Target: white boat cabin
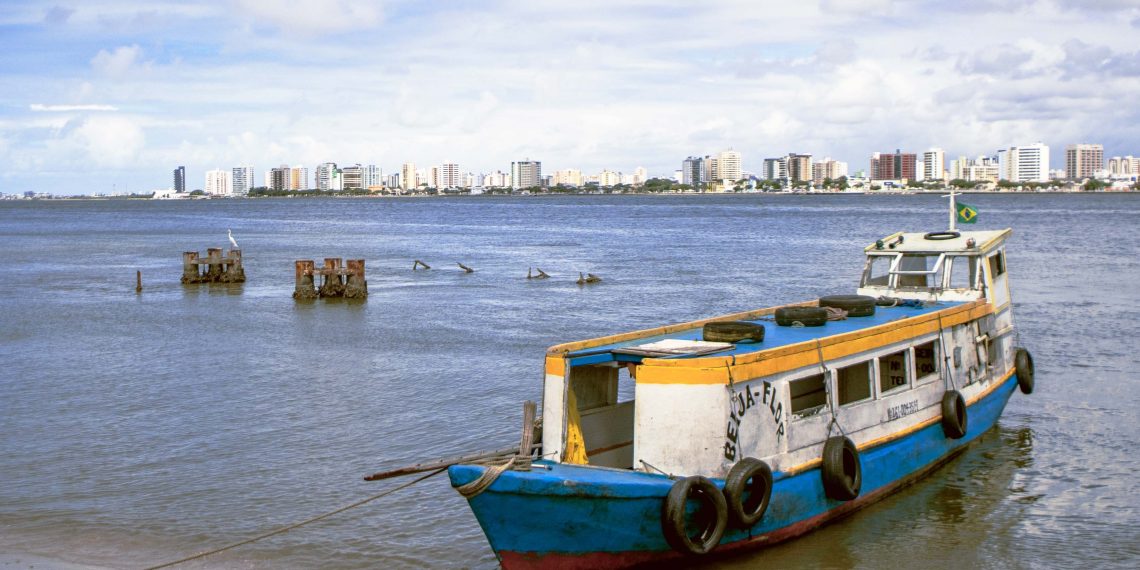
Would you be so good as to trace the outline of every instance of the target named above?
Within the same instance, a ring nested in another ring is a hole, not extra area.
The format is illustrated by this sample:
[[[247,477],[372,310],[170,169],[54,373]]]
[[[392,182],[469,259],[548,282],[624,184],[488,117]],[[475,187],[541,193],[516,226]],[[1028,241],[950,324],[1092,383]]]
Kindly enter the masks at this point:
[[[542,454],[551,460],[599,467],[721,477],[742,457],[764,458],[774,470],[796,471],[817,465],[825,439],[841,430],[862,449],[939,417],[941,396],[952,387],[971,402],[1013,373],[1012,315],[1004,246],[1011,230],[895,234],[869,245],[858,294],[896,300],[878,305],[874,315],[835,320],[818,327],[778,326],[772,319],[776,307],[551,347],[546,356],[543,408]],[[765,340],[754,343],[708,343],[701,337],[704,323],[725,320],[746,321],[765,325]],[[798,306],[816,306],[815,300]]]

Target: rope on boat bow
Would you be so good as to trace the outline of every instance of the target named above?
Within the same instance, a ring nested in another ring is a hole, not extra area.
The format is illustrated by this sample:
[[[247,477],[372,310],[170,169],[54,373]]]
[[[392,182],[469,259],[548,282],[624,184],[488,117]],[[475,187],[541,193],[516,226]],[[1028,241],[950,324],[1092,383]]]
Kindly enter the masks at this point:
[[[524,408],[523,430],[518,453],[511,456],[501,463],[488,463],[482,474],[474,480],[455,489],[465,498],[470,499],[480,494],[488,488],[507,470],[513,468],[522,471],[529,471],[531,462],[530,453],[533,445],[536,409],[536,404],[531,401],[525,401]]]

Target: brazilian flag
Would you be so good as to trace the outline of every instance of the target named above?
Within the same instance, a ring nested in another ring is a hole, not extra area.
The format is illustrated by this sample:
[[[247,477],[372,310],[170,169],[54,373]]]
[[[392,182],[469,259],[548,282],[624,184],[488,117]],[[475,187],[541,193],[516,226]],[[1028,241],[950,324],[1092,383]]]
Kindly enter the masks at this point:
[[[978,212],[975,207],[958,201],[956,205],[957,213],[957,223],[972,224],[977,222]]]

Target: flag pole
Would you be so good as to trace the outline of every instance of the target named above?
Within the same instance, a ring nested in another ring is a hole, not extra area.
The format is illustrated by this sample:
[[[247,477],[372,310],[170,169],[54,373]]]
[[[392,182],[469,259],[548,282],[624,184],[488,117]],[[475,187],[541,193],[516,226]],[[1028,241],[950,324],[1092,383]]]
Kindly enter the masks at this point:
[[[952,188],[949,195],[950,201],[949,224],[949,231],[956,231],[956,220],[957,216],[956,205],[956,193]]]

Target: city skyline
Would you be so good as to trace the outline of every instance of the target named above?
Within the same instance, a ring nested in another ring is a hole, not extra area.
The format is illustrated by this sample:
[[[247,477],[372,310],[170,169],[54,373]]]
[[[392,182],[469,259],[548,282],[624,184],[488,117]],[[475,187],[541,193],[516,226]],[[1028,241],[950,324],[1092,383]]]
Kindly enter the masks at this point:
[[[940,147],[947,157],[991,155],[998,149],[1040,141],[1053,149],[1048,169],[1064,169],[1065,148],[1071,144],[1102,143],[1104,158],[1138,154],[1140,108],[1120,103],[1140,92],[1140,54],[1132,41],[1140,26],[1140,2],[1132,0],[937,3],[931,2],[825,0],[775,8],[741,1],[688,6],[665,2],[472,2],[441,6],[404,1],[272,0],[201,3],[106,1],[29,1],[6,2],[0,9],[3,51],[0,98],[0,193],[39,190],[71,195],[120,189],[144,191],[171,186],[171,167],[188,165],[188,186],[196,188],[209,169],[255,164],[258,175],[270,165],[383,164],[386,175],[405,163],[439,165],[454,157],[463,170],[495,173],[528,156],[541,157],[546,172],[645,167],[650,176],[671,176],[686,156],[735,149],[743,154],[742,170],[761,173],[764,159],[802,151],[847,162],[853,171],[865,168],[870,153]]]

